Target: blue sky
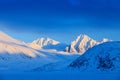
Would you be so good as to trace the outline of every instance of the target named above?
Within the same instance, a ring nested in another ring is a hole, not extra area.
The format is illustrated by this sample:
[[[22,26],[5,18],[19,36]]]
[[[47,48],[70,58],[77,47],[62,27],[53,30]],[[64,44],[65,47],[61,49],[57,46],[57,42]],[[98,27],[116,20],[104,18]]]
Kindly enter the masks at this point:
[[[117,36],[120,34],[120,4],[119,6],[120,1],[118,0],[0,0],[0,30],[1,30],[7,33],[13,37],[27,42],[30,42],[35,39],[41,37],[49,37],[60,41],[69,43],[70,42],[76,38],[79,34],[86,34],[95,39],[99,40],[105,37],[106,37],[113,40],[120,40],[120,37]]]

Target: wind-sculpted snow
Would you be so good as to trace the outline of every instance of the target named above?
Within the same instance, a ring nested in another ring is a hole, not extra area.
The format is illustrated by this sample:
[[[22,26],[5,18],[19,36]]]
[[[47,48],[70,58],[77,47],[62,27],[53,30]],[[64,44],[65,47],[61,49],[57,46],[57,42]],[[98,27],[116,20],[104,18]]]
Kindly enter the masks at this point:
[[[101,44],[94,47],[85,52],[85,53],[70,64],[69,67],[80,70],[81,71],[94,71],[92,72],[97,71],[109,71],[107,72],[112,71],[119,71],[120,69],[120,42],[108,42]]]

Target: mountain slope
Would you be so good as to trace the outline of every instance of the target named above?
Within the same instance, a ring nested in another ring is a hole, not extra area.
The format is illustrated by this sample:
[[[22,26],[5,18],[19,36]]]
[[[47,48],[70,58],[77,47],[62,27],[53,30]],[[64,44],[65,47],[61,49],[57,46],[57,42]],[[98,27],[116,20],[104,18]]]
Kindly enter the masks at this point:
[[[82,34],[76,38],[77,39],[72,42],[71,43],[68,48],[67,46],[66,48],[66,52],[74,53],[78,53],[82,54],[90,48],[92,48],[92,47],[101,43],[109,41],[108,39],[104,39],[100,42],[97,41],[84,34]]]
[[[0,32],[0,41],[4,42],[8,42],[11,43],[9,42],[14,43],[20,44],[21,42],[15,39],[14,39],[1,31]]]
[[[63,51],[67,45],[59,42],[55,40],[48,38],[42,38],[35,40],[31,43],[29,44],[32,48],[40,50],[41,49],[53,49],[59,51]]]
[[[83,70],[88,71],[119,71],[120,69],[120,42],[107,42],[102,44],[101,44],[94,47],[85,52],[85,54],[84,54],[78,58],[69,65],[69,67],[74,68],[76,68],[80,70],[81,71],[85,71]]]
[[[49,65],[47,66],[45,68],[45,70],[49,70],[49,69],[46,68],[52,67],[50,70],[53,70],[52,68],[54,68],[56,71],[56,67],[58,69],[61,67],[58,65],[63,65],[61,64],[65,63],[67,64],[63,64],[66,66],[73,61],[76,57],[72,56],[68,54],[62,53],[64,52],[60,52],[49,50],[51,51],[47,50],[37,50],[32,48],[27,44],[17,40],[13,38],[2,32],[0,32],[0,71],[8,71],[6,72],[11,71],[30,71],[35,69],[36,72],[36,69],[43,70],[44,66],[46,65]],[[51,44],[51,43],[55,45],[60,43],[55,41],[52,40],[52,41],[48,39],[46,43],[46,41],[41,45],[46,45]],[[53,64],[51,65],[48,64]]]
[[[26,44],[22,42],[15,39],[14,39],[6,34],[2,32],[0,32],[0,54],[6,53],[9,54],[22,54],[26,55],[30,57],[34,57],[38,55],[44,56],[42,55],[44,54],[38,54],[40,53],[35,50],[31,48]]]

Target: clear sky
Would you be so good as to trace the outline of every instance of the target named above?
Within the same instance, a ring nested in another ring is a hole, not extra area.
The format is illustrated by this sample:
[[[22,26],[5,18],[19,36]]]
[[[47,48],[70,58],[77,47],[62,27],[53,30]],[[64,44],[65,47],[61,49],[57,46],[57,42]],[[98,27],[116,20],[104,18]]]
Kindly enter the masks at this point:
[[[100,40],[105,37],[114,40],[120,40],[120,36],[119,38],[120,32],[120,1],[118,0],[0,0],[0,29],[13,37],[23,41],[30,42],[35,39],[41,37],[49,37],[59,41],[66,42],[68,43],[75,39],[79,34],[86,34],[91,37],[97,40]]]

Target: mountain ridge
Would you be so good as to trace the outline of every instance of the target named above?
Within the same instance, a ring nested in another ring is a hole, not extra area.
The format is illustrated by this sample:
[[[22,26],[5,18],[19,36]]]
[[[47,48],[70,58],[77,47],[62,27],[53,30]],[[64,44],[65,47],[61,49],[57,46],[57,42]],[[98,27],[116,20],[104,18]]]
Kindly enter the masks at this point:
[[[82,54],[90,48],[91,48],[96,45],[106,42],[111,41],[105,38],[102,38],[104,39],[100,42],[95,40],[84,34],[82,34],[80,35],[73,41],[71,43],[67,48],[66,46],[66,52],[74,53],[78,53]]]
[[[96,45],[106,42],[110,41],[109,40],[105,38],[102,38],[104,39],[100,42],[95,40],[91,38],[85,34],[80,34],[75,40],[71,42],[72,43],[68,45],[64,43],[62,43],[53,39],[49,38],[41,38],[37,39],[30,43],[26,43],[15,39],[11,37],[4,33],[5,32],[0,31],[0,41],[11,42],[16,43],[14,44],[24,45],[28,47],[30,47],[34,49],[39,50],[43,49],[50,50],[50,49],[52,50],[61,51],[69,53],[73,54],[71,53],[77,53],[82,54],[87,50],[90,48],[91,48]]]

